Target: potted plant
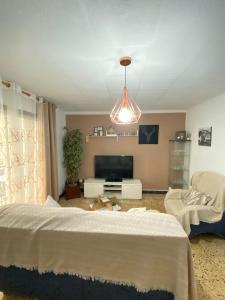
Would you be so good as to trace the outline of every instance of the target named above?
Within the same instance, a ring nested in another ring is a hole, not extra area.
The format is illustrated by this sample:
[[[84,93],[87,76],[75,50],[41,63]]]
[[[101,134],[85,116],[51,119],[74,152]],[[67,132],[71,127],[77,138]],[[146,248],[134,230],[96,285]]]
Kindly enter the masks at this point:
[[[65,128],[66,132],[63,139],[63,149],[64,161],[64,165],[66,169],[66,176],[65,193],[65,197],[67,200],[70,199],[77,198],[81,196],[81,194],[78,181],[78,177],[81,164],[81,159],[83,151],[83,136],[79,129],[76,129],[70,130],[67,128]]]

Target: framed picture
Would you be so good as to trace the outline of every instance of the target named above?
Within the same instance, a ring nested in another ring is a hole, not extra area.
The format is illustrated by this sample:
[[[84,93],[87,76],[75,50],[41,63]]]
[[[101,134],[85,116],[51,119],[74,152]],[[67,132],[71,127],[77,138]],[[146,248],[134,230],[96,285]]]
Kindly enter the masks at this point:
[[[96,126],[98,127],[94,127],[94,134],[93,132],[94,136],[103,136],[103,134],[104,130],[102,126]]]
[[[158,144],[158,139],[159,125],[139,125],[139,144]]]
[[[186,131],[176,131],[175,136],[175,140],[179,141],[182,140],[180,141],[185,140],[186,140]]]
[[[200,128],[198,132],[198,145],[203,146],[211,146],[212,136],[212,127],[209,127],[205,128]]]

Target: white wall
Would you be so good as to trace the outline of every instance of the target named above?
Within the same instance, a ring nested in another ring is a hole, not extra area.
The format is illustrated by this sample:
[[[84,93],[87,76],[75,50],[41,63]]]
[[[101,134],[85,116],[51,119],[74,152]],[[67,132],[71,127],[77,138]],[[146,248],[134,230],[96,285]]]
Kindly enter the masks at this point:
[[[63,192],[65,183],[65,171],[63,165],[63,146],[62,142],[64,133],[63,127],[64,129],[65,123],[65,115],[64,111],[63,111],[58,108],[57,107],[56,114],[56,133],[57,147],[58,167],[58,179],[59,191],[59,195]]]
[[[186,118],[186,130],[191,132],[192,145],[191,148],[191,161],[190,172],[191,176],[195,171],[205,170],[209,170],[225,175],[225,94],[220,95],[220,96],[213,98],[198,105],[192,107],[187,111]],[[212,126],[212,142],[211,147],[203,146],[198,146],[198,129],[204,127],[209,127]]]

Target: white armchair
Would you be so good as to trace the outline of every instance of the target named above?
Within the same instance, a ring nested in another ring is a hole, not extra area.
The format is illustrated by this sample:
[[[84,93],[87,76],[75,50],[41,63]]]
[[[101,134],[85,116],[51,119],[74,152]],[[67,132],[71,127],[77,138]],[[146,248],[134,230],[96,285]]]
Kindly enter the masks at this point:
[[[187,205],[184,200],[187,190],[175,189],[170,189],[167,194],[164,201],[166,212],[175,216],[181,224],[186,232],[190,237],[202,233],[210,232],[219,234],[225,236],[225,177],[211,172],[204,171],[202,172],[196,172],[192,177],[192,188],[197,191],[207,194],[212,198],[210,205]]]

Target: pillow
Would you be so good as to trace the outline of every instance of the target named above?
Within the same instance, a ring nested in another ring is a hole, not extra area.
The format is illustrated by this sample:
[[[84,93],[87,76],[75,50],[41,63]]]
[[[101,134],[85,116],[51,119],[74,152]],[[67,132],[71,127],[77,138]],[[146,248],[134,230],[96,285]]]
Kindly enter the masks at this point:
[[[212,199],[210,195],[204,193],[191,189],[185,193],[183,197],[183,200],[186,205],[211,205],[212,201]]]
[[[44,206],[49,207],[61,207],[57,202],[57,201],[53,199],[50,195],[48,195],[46,200],[44,204]]]

